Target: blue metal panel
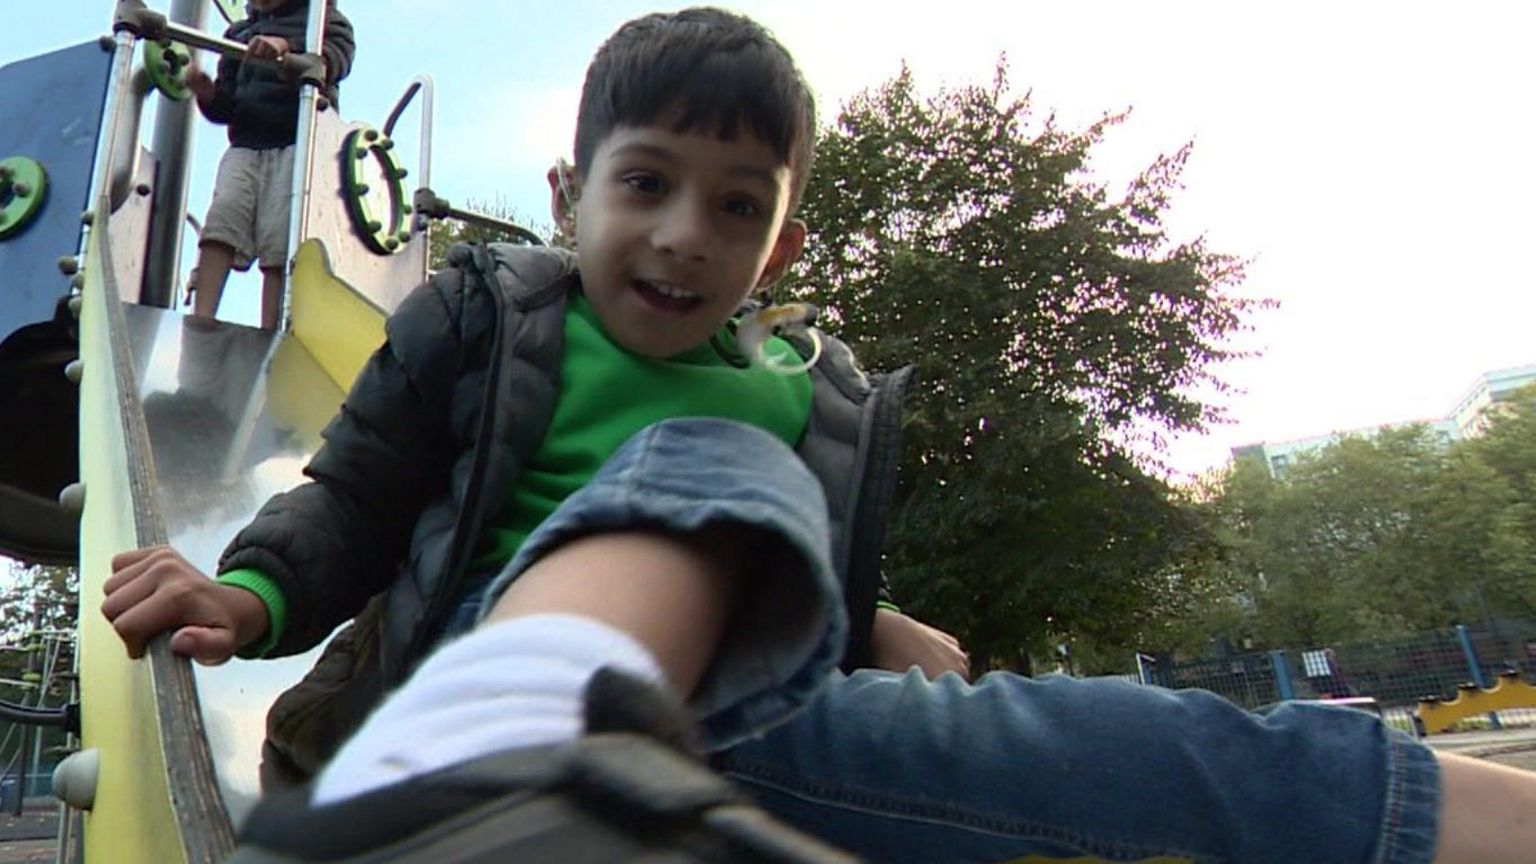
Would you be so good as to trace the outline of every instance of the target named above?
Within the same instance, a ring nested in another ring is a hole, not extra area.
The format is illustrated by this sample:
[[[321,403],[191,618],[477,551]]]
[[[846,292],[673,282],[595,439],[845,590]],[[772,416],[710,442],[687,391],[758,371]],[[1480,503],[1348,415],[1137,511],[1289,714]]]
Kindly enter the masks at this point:
[[[0,67],[0,158],[23,155],[41,163],[47,173],[47,198],[41,210],[22,231],[0,242],[0,343],[23,326],[52,319],[58,299],[68,291],[68,283],[57,267],[58,257],[77,253],[82,229],[80,216],[87,203],[112,54],[95,40]]]

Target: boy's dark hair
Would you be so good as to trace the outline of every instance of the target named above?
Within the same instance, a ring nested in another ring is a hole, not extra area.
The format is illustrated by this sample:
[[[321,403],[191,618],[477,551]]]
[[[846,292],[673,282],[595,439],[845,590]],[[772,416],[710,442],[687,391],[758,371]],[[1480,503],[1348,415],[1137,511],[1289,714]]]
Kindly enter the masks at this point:
[[[619,126],[641,126],[654,123],[665,113],[681,111],[674,131],[683,132],[712,128],[721,139],[734,139],[742,123],[771,147],[791,172],[791,213],[805,189],[814,154],[815,110],[813,97],[789,53],[765,28],[745,16],[714,8],[692,8],[673,13],[654,13],[626,23],[598,49],[587,71],[576,125],[575,162],[584,179],[596,148]]]

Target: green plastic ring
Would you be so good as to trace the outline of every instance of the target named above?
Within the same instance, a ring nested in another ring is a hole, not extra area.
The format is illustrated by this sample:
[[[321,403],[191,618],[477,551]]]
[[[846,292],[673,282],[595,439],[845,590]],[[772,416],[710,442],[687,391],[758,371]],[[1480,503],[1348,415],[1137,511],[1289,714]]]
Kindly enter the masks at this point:
[[[151,81],[162,94],[173,101],[186,101],[192,93],[186,83],[186,71],[192,63],[190,51],[184,46],[171,41],[157,42],[146,40],[144,44],[144,54],[143,61]]]
[[[0,240],[6,239],[23,229],[42,208],[47,193],[47,174],[42,165],[29,157],[16,156],[0,160]]]
[[[407,218],[409,207],[403,182],[406,172],[399,164],[394,154],[392,142],[374,129],[365,126],[349,133],[341,148],[342,189],[353,228],[369,249],[377,254],[390,255],[403,249],[410,236],[410,228]],[[367,199],[370,187],[364,176],[364,167],[370,158],[376,161],[390,200],[389,212],[384,219],[374,215]]]

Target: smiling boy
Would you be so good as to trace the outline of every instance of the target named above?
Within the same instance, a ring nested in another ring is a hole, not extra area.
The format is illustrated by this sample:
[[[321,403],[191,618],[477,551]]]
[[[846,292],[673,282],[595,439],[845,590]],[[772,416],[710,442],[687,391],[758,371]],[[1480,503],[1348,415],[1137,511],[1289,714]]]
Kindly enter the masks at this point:
[[[331,644],[311,677],[277,702],[269,720],[269,762],[299,778],[321,767],[380,691],[406,678],[436,646],[483,617],[489,624],[434,655],[412,680],[434,682],[435,704],[457,706],[440,728],[409,711],[404,731],[381,735],[410,752],[365,752],[319,782],[315,802],[345,802],[401,775],[456,763],[484,744],[457,734],[494,693],[497,748],[561,746],[596,728],[590,710],[632,700],[585,695],[599,672],[614,672],[685,699],[709,747],[722,748],[756,735],[806,702],[844,654],[869,656],[876,619],[891,662],[963,669],[963,656],[943,634],[873,605],[881,527],[894,471],[901,376],[870,378],[827,336],[813,369],[770,369],[765,357],[794,368],[811,345],[772,340],[758,353],[735,339],[733,318],[749,296],[773,284],[801,251],[806,229],[789,215],[806,183],[815,121],[810,95],[783,49],[753,22],[715,9],[632,21],[593,61],[578,128],[575,165],[549,172],[553,210],[579,251],[533,249],[457,250],[448,268],[406,300],[388,324],[388,339],[361,375],[307,471],[313,481],[272,500],[231,543],[212,582],[164,546],[118,556],[102,608],[135,656],[152,636],[170,629],[172,649],[206,663],[303,651],[348,617],[363,615]],[[842,526],[834,542],[827,524],[829,499]],[[633,76],[636,51],[655,69]],[[860,608],[844,611],[844,588]]]
[[[973,686],[957,675],[835,670],[839,656],[893,656],[889,666],[937,671],[960,653],[943,634],[872,608],[903,376],[866,378],[840,343],[771,342],[775,369],[733,338],[737,306],[779,277],[801,251],[806,229],[791,217],[810,166],[815,119],[809,92],[783,47],[747,18],[701,8],[628,22],[596,54],[583,89],[573,167],[549,172],[553,210],[578,250],[466,250],[404,303],[307,471],[314,481],[271,501],[231,545],[211,582],[166,548],[119,555],[103,609],[135,654],[153,634],[173,629],[172,649],[205,661],[300,651],[361,610],[353,629],[334,640],[314,677],[273,707],[275,752],[301,773],[325,768],[313,786],[263,802],[244,829],[245,860],[832,861],[837,854],[775,825],[683,754],[693,725],[715,766],[776,817],[878,861],[1118,860],[1217,861],[1518,861],[1529,848],[1536,783],[1432,752],[1363,713],[1300,704],[1255,716],[1209,694],[1103,682],[990,674]],[[331,751],[380,690],[399,686],[332,759]],[[673,717],[670,701],[687,701],[689,722]]]

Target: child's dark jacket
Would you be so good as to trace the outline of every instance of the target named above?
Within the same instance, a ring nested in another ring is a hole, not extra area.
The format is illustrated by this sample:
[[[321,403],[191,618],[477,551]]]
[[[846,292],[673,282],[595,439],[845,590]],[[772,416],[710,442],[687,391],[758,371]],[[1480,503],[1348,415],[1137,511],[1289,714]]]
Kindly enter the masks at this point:
[[[272,499],[226,549],[218,570],[258,569],[279,584],[287,600],[288,624],[268,657],[301,652],[316,644],[375,595],[388,591],[379,637],[385,683],[399,681],[421,657],[452,603],[482,528],[506,499],[505,493],[546,432],[557,399],[566,297],[579,283],[570,254],[544,247],[456,247],[446,268],[408,297],[387,324],[387,341],[364,368],[306,472],[315,481]],[[812,373],[813,404],[805,435],[797,450],[824,485],[831,515],[833,560],[844,580],[852,633],[844,665],[868,665],[868,638],[880,583],[879,554],[897,464],[901,395],[910,370],[872,378],[858,370],[846,345],[823,334],[825,349]]]
[[[218,66],[214,99],[202,112],[212,123],[227,124],[230,145],[258,150],[284,147],[295,143],[299,98],[299,83],[283,79],[275,65],[243,61],[237,58],[221,58]],[[246,18],[234,23],[224,34],[226,39],[248,44],[257,35],[283,37],[295,51],[310,50],[306,43],[309,0],[290,0],[269,13],[250,8]],[[321,93],[334,107],[338,97],[338,82],[349,74],[355,51],[353,29],[348,19],[334,6],[334,0],[329,0],[321,53],[326,65],[326,81]]]

